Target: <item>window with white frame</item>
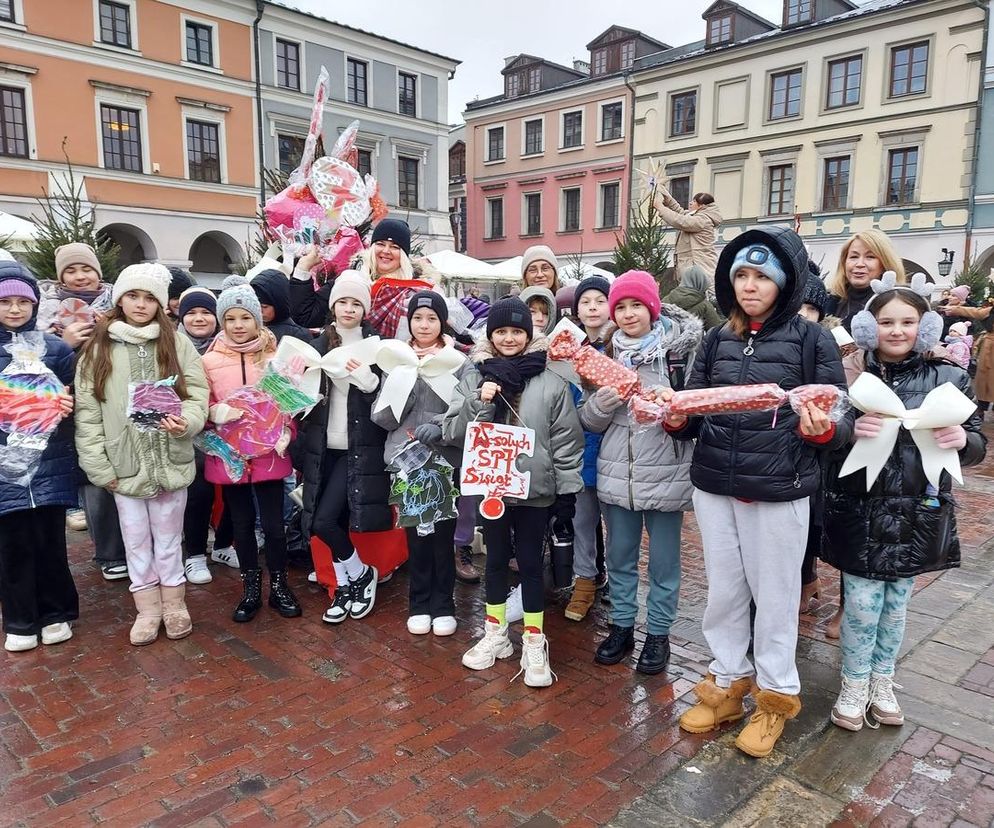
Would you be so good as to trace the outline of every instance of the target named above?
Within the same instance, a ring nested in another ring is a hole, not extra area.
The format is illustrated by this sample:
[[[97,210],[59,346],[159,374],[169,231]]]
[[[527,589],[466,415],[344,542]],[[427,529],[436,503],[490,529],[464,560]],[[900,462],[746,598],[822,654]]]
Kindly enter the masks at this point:
[[[415,209],[419,207],[418,189],[419,183],[419,159],[414,157],[398,156],[398,205],[404,208]]]
[[[402,72],[398,74],[398,112],[400,114],[412,117],[416,117],[417,109],[417,76],[412,74]]]
[[[487,128],[487,146],[486,159],[488,162],[504,160],[505,156],[504,126]]]
[[[105,168],[143,173],[143,159],[140,110],[109,104],[101,104],[100,110],[103,151],[103,164]]]
[[[615,182],[600,184],[601,221],[599,227],[608,228],[620,226],[620,182]]]
[[[112,2],[112,0],[99,0],[99,21],[100,41],[105,44],[132,49],[132,40],[131,5],[124,3]]]
[[[601,108],[601,133],[600,140],[605,141],[616,140],[623,137],[623,103],[620,101],[604,104]]]
[[[788,26],[811,22],[813,18],[814,0],[787,0],[784,11],[784,24]]]
[[[504,222],[503,197],[487,198],[487,208],[485,212],[485,239],[499,239],[504,238]]]
[[[281,171],[288,174],[298,167],[301,161],[306,139],[302,136],[293,134],[277,133],[278,166]]]
[[[770,216],[786,215],[792,212],[794,197],[794,164],[778,164],[767,167],[767,195],[766,214]]]
[[[528,155],[543,153],[543,123],[542,119],[526,120],[524,126],[524,154]]]
[[[576,111],[567,112],[562,115],[562,149],[572,148],[583,146],[583,113],[581,109]]]
[[[607,70],[607,60],[608,52],[607,48],[599,48],[593,52],[592,69],[591,75],[595,76],[605,74]]]
[[[25,90],[17,87],[0,86],[0,156],[29,158],[29,149],[27,125],[27,111]]]
[[[349,103],[364,106],[368,106],[367,89],[368,63],[352,58],[348,58],[346,62],[347,86],[347,99]]]
[[[541,216],[542,198],[541,193],[527,193],[524,195],[523,226],[523,233],[527,235],[540,235],[542,231],[541,224]]]
[[[14,0],[0,0],[0,21],[13,23],[16,22],[15,17]]]
[[[300,68],[300,44],[282,39],[276,39],[275,45],[276,51],[276,83],[278,87],[299,91],[301,87]]]
[[[531,93],[539,91],[541,87],[541,67],[532,67],[528,73],[528,92]]]
[[[634,62],[636,55],[636,45],[634,41],[630,40],[621,44],[621,69],[630,69]]]
[[[520,73],[514,73],[506,76],[506,97],[517,97],[520,93],[521,77]]]
[[[561,191],[562,195],[562,201],[561,208],[562,212],[561,227],[564,232],[572,232],[580,230],[581,208],[581,188],[575,187],[573,188],[566,188]]]
[[[188,170],[190,180],[215,183],[222,183],[220,125],[216,123],[187,119],[186,126]]]
[[[200,22],[186,21],[185,26],[185,45],[186,61],[204,66],[214,66],[214,27]]]

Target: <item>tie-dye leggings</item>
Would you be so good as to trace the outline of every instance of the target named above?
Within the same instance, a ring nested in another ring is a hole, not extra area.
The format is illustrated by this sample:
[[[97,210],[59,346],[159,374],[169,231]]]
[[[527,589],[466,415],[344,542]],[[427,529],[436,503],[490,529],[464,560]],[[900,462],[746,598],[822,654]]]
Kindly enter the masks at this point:
[[[914,578],[904,578],[893,581],[871,580],[844,573],[845,603],[841,635],[842,671],[846,677],[856,680],[867,679],[871,673],[893,676],[897,658],[904,636],[907,607],[913,591]]]

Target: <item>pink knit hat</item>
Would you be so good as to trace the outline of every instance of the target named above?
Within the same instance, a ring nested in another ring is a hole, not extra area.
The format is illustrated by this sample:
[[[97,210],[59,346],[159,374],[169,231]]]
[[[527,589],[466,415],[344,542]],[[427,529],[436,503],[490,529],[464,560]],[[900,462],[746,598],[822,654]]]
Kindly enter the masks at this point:
[[[966,285],[960,285],[950,289],[950,294],[955,296],[962,301],[966,301],[970,294],[970,288]]]
[[[642,303],[649,309],[651,322],[655,322],[659,317],[661,310],[661,303],[658,286],[652,275],[646,271],[636,270],[629,270],[617,277],[611,285],[608,298],[610,314],[613,320],[617,304],[624,299],[633,299]]]

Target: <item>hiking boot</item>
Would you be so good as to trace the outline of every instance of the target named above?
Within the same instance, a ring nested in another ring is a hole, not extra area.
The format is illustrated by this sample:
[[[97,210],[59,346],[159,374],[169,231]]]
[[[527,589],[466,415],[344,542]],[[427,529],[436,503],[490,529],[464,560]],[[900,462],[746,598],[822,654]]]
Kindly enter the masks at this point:
[[[892,676],[874,673],[870,677],[869,692],[869,712],[878,723],[891,726],[901,726],[904,722],[903,713],[893,691],[895,687],[900,689],[900,685],[895,684]]]
[[[839,695],[830,715],[831,721],[838,726],[849,731],[859,731],[863,727],[870,694],[870,679],[857,680],[852,679],[843,674],[841,678],[841,687]]]
[[[508,635],[508,628],[506,624],[502,625],[492,621],[486,620],[484,626],[484,636],[469,650],[462,656],[462,664],[469,669],[482,670],[492,667],[498,658],[503,659],[513,655],[513,648]]]
[[[248,622],[253,619],[261,607],[262,577],[262,569],[244,570],[241,575],[243,582],[243,596],[233,615],[233,621],[238,622]]]
[[[162,617],[167,637],[174,640],[188,636],[192,631],[192,621],[185,602],[185,584],[172,587],[159,586],[159,590],[162,604]]]
[[[455,549],[455,571],[457,580],[463,583],[472,584],[479,584],[481,579],[479,573],[473,564],[472,559],[472,546],[460,546]]]
[[[298,617],[302,615],[302,610],[298,600],[287,581],[287,570],[275,572],[270,572],[270,588],[268,600],[269,606],[275,609],[283,617],[287,618]]]
[[[717,686],[713,675],[709,674],[693,688],[699,702],[680,716],[679,725],[682,730],[692,733],[703,733],[716,729],[724,722],[737,721],[745,715],[743,704],[744,697],[750,692],[752,685],[751,679],[747,677],[733,681],[728,689]]]
[[[522,641],[523,643],[519,671],[515,678],[523,672],[525,685],[531,687],[543,687],[550,686],[557,677],[551,669],[549,657],[549,647],[547,637],[541,633],[524,632]]]
[[[573,584],[572,596],[564,612],[565,618],[574,621],[583,621],[593,604],[596,596],[596,587],[593,579],[580,577],[576,577]]]
[[[648,634],[637,662],[636,671],[648,675],[655,675],[665,670],[670,658],[670,645],[668,635],[658,635]]]
[[[608,624],[609,636],[601,642],[595,653],[595,662],[605,665],[611,665],[616,664],[623,660],[627,654],[633,651],[635,646],[634,627],[623,627],[613,624]]]
[[[138,613],[130,632],[130,641],[135,647],[150,644],[156,640],[163,615],[162,605],[159,586],[150,587],[132,593]]]
[[[745,753],[753,757],[762,758],[771,753],[783,731],[787,720],[795,718],[802,708],[798,695],[789,695],[770,690],[759,690],[756,694],[756,709],[748,723],[742,730],[735,741],[736,746]]]

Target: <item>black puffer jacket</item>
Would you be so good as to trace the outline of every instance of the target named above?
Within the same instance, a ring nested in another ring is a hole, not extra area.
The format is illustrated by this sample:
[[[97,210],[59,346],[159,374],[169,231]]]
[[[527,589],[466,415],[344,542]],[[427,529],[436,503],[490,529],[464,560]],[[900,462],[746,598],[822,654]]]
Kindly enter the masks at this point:
[[[754,243],[765,244],[772,249],[787,271],[787,284],[780,293],[775,309],[758,333],[744,341],[726,324],[708,332],[696,358],[687,389],[766,383],[775,383],[787,390],[810,382],[847,388],[838,348],[830,332],[798,316],[807,277],[807,254],[800,238],[787,228],[773,228],[746,231],[726,246],[720,255],[715,280],[719,308],[727,317],[736,305],[729,271],[737,251]],[[836,424],[835,434],[827,444],[817,445],[803,439],[798,430],[799,418],[789,406],[783,406],[774,417],[770,411],[694,418],[674,437],[698,439],[691,469],[691,480],[698,489],[714,494],[758,501],[783,502],[813,495],[819,488],[821,475],[818,452],[848,444],[854,417],[850,414]],[[808,344],[809,367],[805,370],[805,340]],[[751,344],[752,354],[743,353]]]
[[[867,493],[865,469],[842,478],[837,476],[849,452],[848,446],[826,457],[825,521],[822,559],[844,572],[870,579],[889,580],[960,566],[960,544],[957,536],[950,474],[943,472],[937,506],[926,503],[926,479],[919,452],[909,431],[901,428],[893,451],[871,489]],[[869,353],[866,370],[884,379],[909,410],[920,406],[929,391],[949,381],[973,399],[973,391],[966,371],[944,360],[926,360],[918,354],[896,365],[881,364]],[[981,431],[982,417],[976,412],[965,424],[967,444],[959,453],[962,467],[977,464],[986,456],[986,440]]]
[[[392,528],[392,511],[388,501],[390,483],[383,459],[384,446],[387,433],[371,421],[371,408],[377,394],[366,394],[354,386],[349,389],[347,406],[348,428],[348,486],[350,529],[363,532],[384,531]],[[304,487],[302,529],[309,537],[315,508],[320,496],[327,450],[327,430],[331,390],[329,378],[323,374],[321,391],[324,397],[302,422],[294,457],[302,471]],[[311,344],[322,355],[328,351],[328,336],[324,332]],[[363,337],[374,335],[372,329],[363,322]]]
[[[313,338],[311,332],[297,323],[291,314],[290,287],[289,280],[281,271],[270,269],[259,272],[253,277],[250,284],[261,304],[271,306],[275,312],[272,320],[266,323],[266,327],[274,334],[278,343],[286,336],[291,336],[309,343]]]

